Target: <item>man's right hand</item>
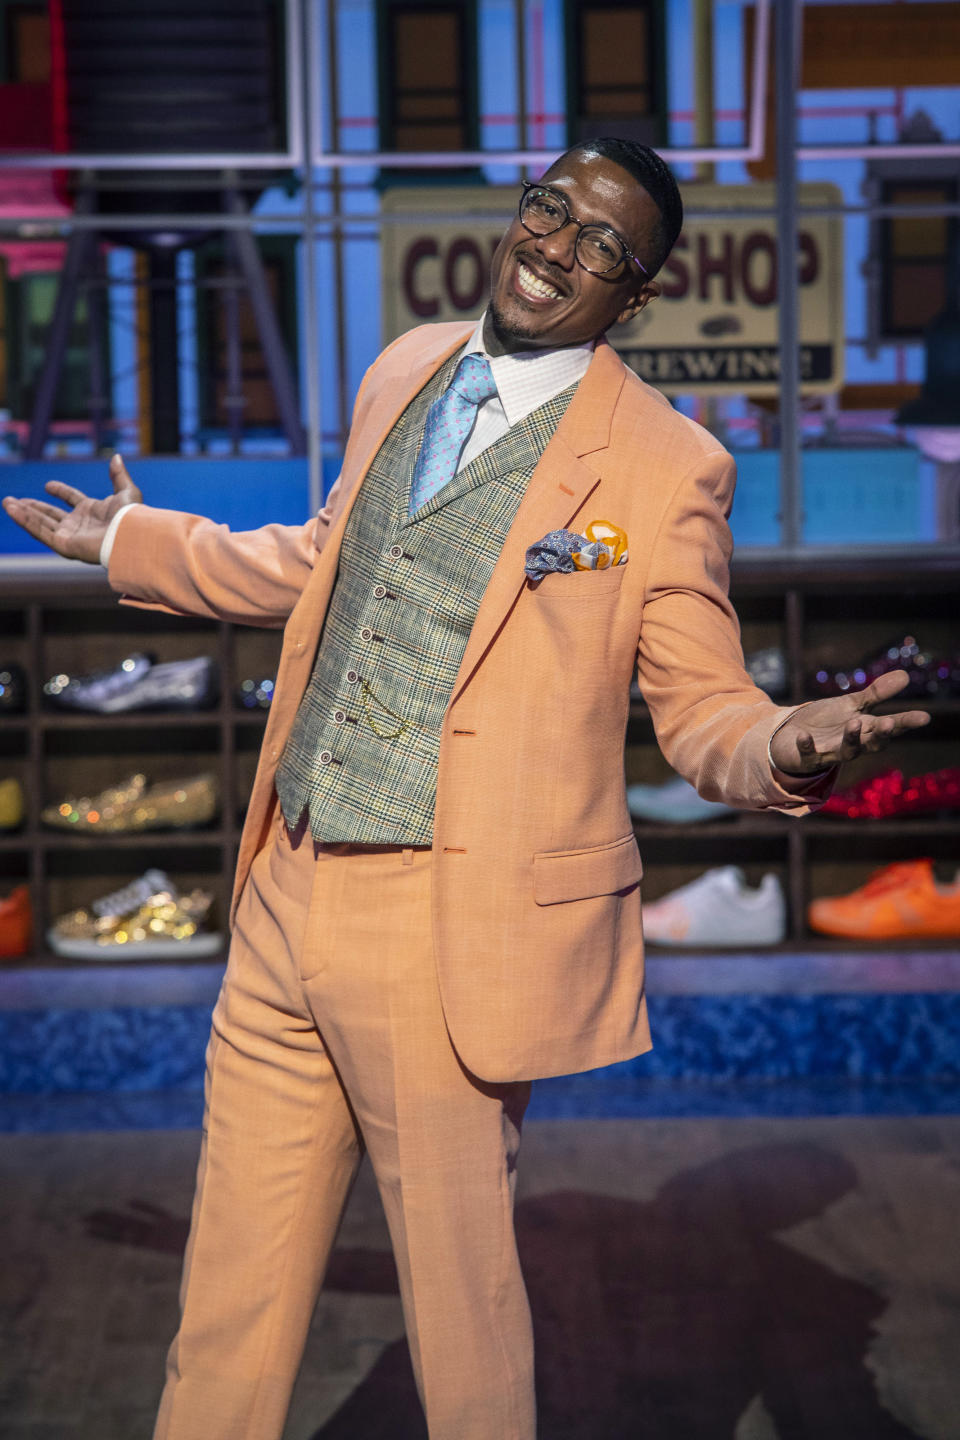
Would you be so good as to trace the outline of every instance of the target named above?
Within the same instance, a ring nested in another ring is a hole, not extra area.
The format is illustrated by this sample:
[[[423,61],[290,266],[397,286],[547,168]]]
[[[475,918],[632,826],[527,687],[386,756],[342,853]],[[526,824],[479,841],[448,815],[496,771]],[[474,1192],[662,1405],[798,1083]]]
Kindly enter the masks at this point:
[[[34,537],[64,557],[99,564],[102,543],[112,517],[124,506],[142,501],[142,493],[130,478],[120,455],[116,453],[110,461],[109,472],[113,494],[104,499],[93,499],[72,485],[54,479],[46,483],[45,490],[70,507],[67,511],[42,500],[5,498],[2,505],[8,516]]]

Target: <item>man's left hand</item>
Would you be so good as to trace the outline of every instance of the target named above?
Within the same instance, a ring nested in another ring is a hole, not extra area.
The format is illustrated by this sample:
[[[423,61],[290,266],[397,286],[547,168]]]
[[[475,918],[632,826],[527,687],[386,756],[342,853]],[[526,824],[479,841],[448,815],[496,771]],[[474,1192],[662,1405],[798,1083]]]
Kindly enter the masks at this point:
[[[824,770],[865,753],[879,752],[899,735],[929,724],[929,713],[919,710],[908,710],[879,716],[872,713],[875,707],[893,698],[910,682],[906,671],[897,670],[881,675],[863,690],[806,704],[776,732],[771,742],[771,756],[779,770],[799,776]]]

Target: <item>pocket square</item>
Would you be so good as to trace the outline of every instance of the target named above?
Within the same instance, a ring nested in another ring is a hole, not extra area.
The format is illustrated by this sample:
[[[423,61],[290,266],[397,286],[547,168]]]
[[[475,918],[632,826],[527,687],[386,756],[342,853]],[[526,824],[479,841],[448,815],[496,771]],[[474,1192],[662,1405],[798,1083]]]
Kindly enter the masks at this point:
[[[624,564],[628,561],[627,534],[623,529],[606,521],[596,520],[587,525],[585,535],[565,529],[550,532],[526,550],[524,571],[531,580],[537,580],[552,572],[571,573],[576,570],[596,570]]]

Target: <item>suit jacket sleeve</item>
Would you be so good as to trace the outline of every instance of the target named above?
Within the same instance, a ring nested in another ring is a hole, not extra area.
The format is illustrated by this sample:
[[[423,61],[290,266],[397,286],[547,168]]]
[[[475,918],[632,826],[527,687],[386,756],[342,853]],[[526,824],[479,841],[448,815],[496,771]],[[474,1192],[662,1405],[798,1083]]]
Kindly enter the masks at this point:
[[[203,517],[141,505],[133,506],[124,516],[115,538],[108,571],[109,582],[125,603],[174,614],[211,618],[270,628],[282,628],[298,600],[341,507],[345,493],[341,476],[332,488],[321,511],[302,526],[268,525],[249,532],[234,532]],[[366,373],[354,404],[353,426],[364,411],[370,369]],[[351,453],[349,440],[344,467]]]
[[[176,614],[228,620],[236,623],[281,628],[298,600],[329,528],[319,515],[302,527],[269,525],[253,531],[233,533],[227,527],[198,516],[138,504],[125,515],[117,533],[108,573],[111,586],[129,603]]]
[[[799,793],[780,783],[770,766],[767,748],[771,734],[795,709],[778,707],[753,682],[745,668],[737,618],[728,596],[732,538],[727,520],[733,496],[736,469],[732,457],[720,450],[703,455],[681,480],[665,512],[652,548],[637,660],[638,682],[650,709],[660,747],[671,765],[707,798],[751,809],[777,808],[804,814],[828,795],[833,772],[817,787],[798,781]]]

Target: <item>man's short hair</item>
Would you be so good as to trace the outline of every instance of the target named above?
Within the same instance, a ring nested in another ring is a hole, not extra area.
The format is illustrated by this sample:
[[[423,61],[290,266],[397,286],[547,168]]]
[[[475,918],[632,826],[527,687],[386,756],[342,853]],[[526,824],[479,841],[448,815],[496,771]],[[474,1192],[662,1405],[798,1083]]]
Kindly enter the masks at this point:
[[[677,183],[670,169],[659,155],[651,148],[631,140],[614,137],[601,137],[581,141],[566,153],[595,154],[612,161],[625,170],[642,185],[656,205],[660,215],[660,223],[652,237],[648,269],[651,277],[661,268],[679,235],[683,221],[683,206]]]

